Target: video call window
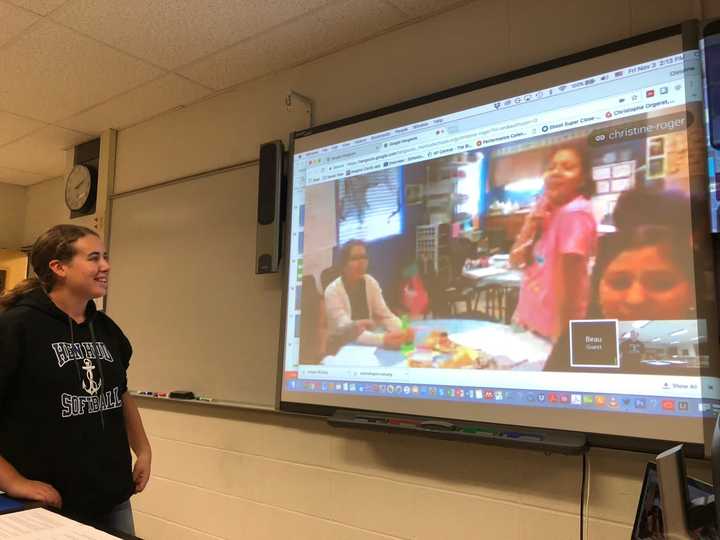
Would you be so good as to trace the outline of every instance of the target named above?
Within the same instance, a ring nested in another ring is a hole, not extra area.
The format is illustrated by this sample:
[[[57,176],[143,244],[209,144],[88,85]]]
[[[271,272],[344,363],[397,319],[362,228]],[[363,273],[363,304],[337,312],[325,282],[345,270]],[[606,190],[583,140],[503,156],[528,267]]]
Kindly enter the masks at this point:
[[[343,334],[326,337],[337,344],[353,345],[362,334],[378,350],[349,349],[359,365],[463,367],[561,371],[581,367],[624,367],[617,353],[597,364],[573,359],[569,322],[582,319],[624,321],[660,319],[693,321],[694,289],[688,264],[691,256],[686,128],[696,129],[682,105],[657,111],[490,147],[480,148],[306,187],[303,275],[314,279],[310,292],[322,298],[329,327]],[[379,336],[414,326],[412,354],[401,354],[401,341],[389,345]],[[351,361],[341,348],[319,360],[300,357],[300,362],[344,363]],[[330,268],[338,298],[328,293]],[[337,226],[337,237],[328,238],[328,224]],[[662,160],[662,177],[650,164]],[[640,289],[645,298],[639,303],[631,297]],[[500,354],[510,338],[517,345]],[[350,241],[359,242],[351,251],[344,253]],[[351,284],[353,271],[364,278]],[[435,334],[442,334],[445,345],[439,345]],[[620,345],[616,336],[611,349]],[[356,266],[353,257],[363,260]]]

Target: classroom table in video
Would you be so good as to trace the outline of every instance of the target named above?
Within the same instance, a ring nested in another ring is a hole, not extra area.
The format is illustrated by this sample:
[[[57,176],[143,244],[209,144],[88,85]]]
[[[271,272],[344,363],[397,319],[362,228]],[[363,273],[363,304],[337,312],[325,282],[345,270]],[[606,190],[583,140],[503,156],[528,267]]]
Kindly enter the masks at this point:
[[[528,331],[520,330],[506,324],[474,319],[438,319],[413,321],[410,325],[415,331],[414,344],[407,350],[390,350],[379,347],[360,345],[354,343],[343,346],[334,356],[327,356],[322,363],[327,366],[388,367],[451,367],[510,370],[541,371],[551,350],[550,342]],[[429,345],[437,335],[445,337],[455,346],[453,350],[441,350]],[[473,362],[462,362],[458,355],[468,350],[476,352],[471,354]]]

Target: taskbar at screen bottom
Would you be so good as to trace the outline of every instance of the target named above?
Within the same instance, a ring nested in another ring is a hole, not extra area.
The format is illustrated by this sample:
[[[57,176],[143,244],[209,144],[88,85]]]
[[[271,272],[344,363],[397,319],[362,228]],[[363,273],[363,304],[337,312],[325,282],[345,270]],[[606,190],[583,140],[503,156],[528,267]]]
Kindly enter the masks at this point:
[[[528,406],[556,409],[567,409],[692,417],[707,417],[720,413],[720,400],[696,398],[599,393],[576,392],[545,390],[532,390],[431,385],[403,384],[384,384],[372,382],[357,382],[289,379],[285,381],[285,391],[292,393],[332,394],[359,397],[379,397],[405,399],[438,400],[460,402],[492,403],[497,405]]]

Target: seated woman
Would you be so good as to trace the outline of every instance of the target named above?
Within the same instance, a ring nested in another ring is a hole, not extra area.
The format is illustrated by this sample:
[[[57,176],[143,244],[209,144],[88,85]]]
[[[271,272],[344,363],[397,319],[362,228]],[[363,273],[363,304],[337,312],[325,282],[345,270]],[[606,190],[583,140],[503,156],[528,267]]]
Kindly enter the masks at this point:
[[[692,266],[691,232],[689,220],[689,200],[682,194],[671,192],[654,192],[642,190],[635,190],[621,194],[616,206],[614,220],[617,232],[603,238],[593,272],[592,287],[592,298],[587,319],[616,319],[620,321],[658,320],[687,320],[696,318]],[[597,371],[596,368],[570,368],[570,339],[565,333],[555,346],[545,366],[545,371]],[[621,362],[621,372],[655,373],[650,367],[632,362]],[[664,366],[658,373],[671,374]]]
[[[365,242],[358,240],[350,240],[342,248],[340,258],[341,276],[329,284],[324,295],[330,340],[354,341],[360,345],[376,346],[392,349],[398,349],[405,343],[414,340],[414,332],[410,329],[402,329],[400,319],[392,313],[385,303],[380,286],[374,278],[367,274],[368,256]]]

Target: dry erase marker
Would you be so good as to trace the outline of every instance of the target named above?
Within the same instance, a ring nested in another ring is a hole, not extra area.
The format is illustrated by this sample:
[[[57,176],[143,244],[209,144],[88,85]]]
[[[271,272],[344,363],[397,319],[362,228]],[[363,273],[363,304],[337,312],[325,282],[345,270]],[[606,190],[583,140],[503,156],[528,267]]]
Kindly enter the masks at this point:
[[[174,390],[169,393],[170,398],[186,400],[192,400],[196,398],[195,394],[191,391],[187,390]]]
[[[212,398],[206,397],[197,397],[195,398],[197,401],[206,402],[212,402],[213,400]]]

